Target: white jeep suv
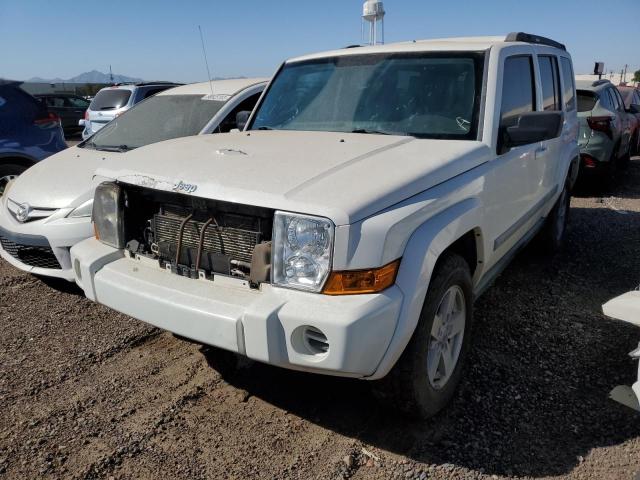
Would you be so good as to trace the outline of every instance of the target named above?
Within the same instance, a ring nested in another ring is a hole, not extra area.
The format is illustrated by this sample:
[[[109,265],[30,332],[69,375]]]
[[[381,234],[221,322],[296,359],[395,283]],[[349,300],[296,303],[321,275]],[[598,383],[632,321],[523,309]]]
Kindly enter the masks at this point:
[[[443,407],[454,393],[470,341],[473,303],[518,250],[536,234],[551,250],[561,246],[568,216],[570,192],[578,168],[578,128],[571,59],[562,44],[541,37],[519,33],[505,37],[442,39],[346,49],[296,58],[284,63],[266,90],[243,132],[175,140],[129,153],[128,162],[105,163],[97,174],[112,179],[97,188],[93,215],[97,237],[78,244],[71,251],[76,280],[89,298],[179,335],[278,366],[311,372],[379,381],[375,389],[405,411],[427,418]]]

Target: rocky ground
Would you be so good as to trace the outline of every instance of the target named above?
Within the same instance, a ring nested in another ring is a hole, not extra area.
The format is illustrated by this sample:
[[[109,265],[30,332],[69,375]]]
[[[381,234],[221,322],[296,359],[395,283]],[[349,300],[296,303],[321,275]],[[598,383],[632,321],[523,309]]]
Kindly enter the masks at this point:
[[[601,303],[640,284],[640,162],[638,158],[612,193],[599,194],[590,186],[572,201],[570,233],[565,251],[551,259],[540,256],[533,247],[524,250],[477,304],[473,348],[463,383],[451,407],[430,422],[412,422],[378,406],[365,383],[296,373],[247,362],[238,369],[230,369],[228,356],[176,339],[171,335],[87,301],[71,288],[60,290],[0,263],[0,478],[155,479],[159,478],[218,479],[385,479],[389,478],[470,479],[516,478],[635,479],[640,471],[640,415],[607,399],[611,387],[634,382],[636,365],[626,354],[640,341],[640,329],[603,317]]]

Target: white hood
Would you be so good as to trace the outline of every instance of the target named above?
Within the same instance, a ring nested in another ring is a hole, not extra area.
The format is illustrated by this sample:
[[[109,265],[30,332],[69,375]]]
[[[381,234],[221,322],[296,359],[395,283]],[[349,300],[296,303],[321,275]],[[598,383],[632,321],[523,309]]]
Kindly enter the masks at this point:
[[[123,154],[116,152],[107,152],[84,148],[79,148],[74,146],[47,158],[31,167],[16,179],[9,193],[9,198],[18,204],[27,203],[33,207],[50,209],[59,208],[76,207],[80,203],[93,196],[94,186],[92,180],[95,170],[107,158],[122,160]]]
[[[125,161],[107,161],[97,170],[97,174],[124,182],[162,190],[175,190],[180,183],[190,188],[180,190],[194,196],[330,217],[337,225],[353,223],[487,161],[490,152],[486,145],[473,141],[426,140],[411,137],[327,132],[252,131],[207,136],[189,137],[158,143],[129,152]]]

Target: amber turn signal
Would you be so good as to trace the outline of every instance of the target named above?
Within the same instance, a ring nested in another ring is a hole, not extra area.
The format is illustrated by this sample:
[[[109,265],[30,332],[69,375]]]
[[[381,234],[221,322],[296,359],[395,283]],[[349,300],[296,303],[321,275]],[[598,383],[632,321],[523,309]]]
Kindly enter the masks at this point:
[[[400,258],[380,268],[364,270],[342,271],[332,272],[329,277],[326,283],[322,293],[329,295],[341,295],[362,294],[377,293],[393,285],[395,281],[400,263]]]

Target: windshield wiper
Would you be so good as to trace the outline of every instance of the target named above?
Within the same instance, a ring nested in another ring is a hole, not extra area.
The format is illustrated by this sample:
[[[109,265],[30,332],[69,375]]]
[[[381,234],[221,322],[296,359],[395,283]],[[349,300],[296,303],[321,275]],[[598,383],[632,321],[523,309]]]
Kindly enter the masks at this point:
[[[92,142],[93,145],[95,149],[102,151],[119,152],[125,152],[133,149],[135,147],[129,147],[128,145],[112,146],[106,146],[108,145],[103,146],[101,145],[99,146]]]
[[[384,131],[372,129],[359,128],[351,131],[350,133],[363,134],[369,134],[388,135],[392,135],[407,136],[407,133],[403,132],[396,132]]]

